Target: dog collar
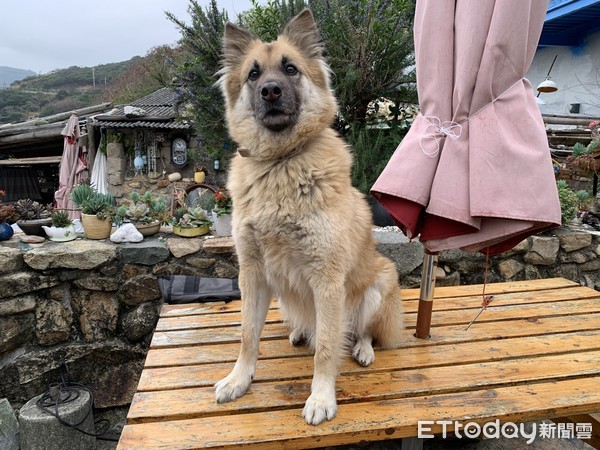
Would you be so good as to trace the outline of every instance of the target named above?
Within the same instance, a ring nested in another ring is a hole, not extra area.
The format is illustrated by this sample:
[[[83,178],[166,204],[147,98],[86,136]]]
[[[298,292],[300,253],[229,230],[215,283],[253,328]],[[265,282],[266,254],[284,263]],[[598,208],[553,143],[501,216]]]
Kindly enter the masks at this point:
[[[295,149],[288,154],[282,157],[272,159],[271,161],[281,161],[292,158],[298,154],[302,151],[304,147],[301,145]],[[249,150],[244,148],[238,148],[238,152],[242,157],[246,157],[251,158],[252,156]],[[269,159],[264,160],[269,161]]]

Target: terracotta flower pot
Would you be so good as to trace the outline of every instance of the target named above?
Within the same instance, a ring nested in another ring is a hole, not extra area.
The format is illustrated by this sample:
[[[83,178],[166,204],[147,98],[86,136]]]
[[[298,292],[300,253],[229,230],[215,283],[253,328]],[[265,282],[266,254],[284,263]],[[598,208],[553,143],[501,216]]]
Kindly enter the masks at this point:
[[[134,224],[137,230],[144,236],[150,236],[155,234],[160,230],[161,224],[161,223],[157,221],[147,224]]]

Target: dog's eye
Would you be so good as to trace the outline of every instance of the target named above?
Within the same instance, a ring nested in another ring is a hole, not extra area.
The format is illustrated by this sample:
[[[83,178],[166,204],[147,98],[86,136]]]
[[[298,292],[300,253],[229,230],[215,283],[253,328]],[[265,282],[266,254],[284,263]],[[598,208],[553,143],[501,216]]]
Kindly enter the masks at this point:
[[[259,79],[260,73],[258,70],[254,69],[250,71],[248,75],[248,79],[253,80]]]
[[[298,69],[293,65],[292,64],[288,64],[285,66],[285,70],[286,74],[290,75],[294,75],[298,73]]]

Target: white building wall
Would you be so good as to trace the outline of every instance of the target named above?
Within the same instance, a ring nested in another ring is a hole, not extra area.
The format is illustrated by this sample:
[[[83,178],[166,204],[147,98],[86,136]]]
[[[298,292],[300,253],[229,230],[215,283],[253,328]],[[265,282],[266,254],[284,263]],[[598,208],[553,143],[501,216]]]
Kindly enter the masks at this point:
[[[542,114],[550,114],[571,115],[575,117],[587,116],[600,117],[600,31],[588,37],[584,45],[577,47],[542,47],[538,49],[527,77],[531,82],[534,88],[544,80],[555,56],[559,55],[550,74],[551,79],[558,85],[558,91],[551,93],[541,93],[538,98],[545,103],[539,105]],[[579,114],[569,113],[570,104],[581,103]]]

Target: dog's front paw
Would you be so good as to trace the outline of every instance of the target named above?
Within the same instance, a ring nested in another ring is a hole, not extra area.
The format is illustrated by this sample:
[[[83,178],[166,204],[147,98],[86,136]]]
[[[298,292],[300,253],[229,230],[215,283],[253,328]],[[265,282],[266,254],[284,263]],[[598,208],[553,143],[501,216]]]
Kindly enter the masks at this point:
[[[229,375],[215,384],[215,395],[217,403],[223,403],[231,401],[243,395],[247,390],[251,383],[252,379],[252,375],[237,375],[233,370]]]
[[[352,353],[353,358],[362,366],[368,366],[374,362],[375,356],[373,348],[371,344],[367,342],[363,341],[358,341],[354,347]]]
[[[312,393],[306,402],[302,414],[308,424],[317,425],[324,421],[333,419],[337,413],[337,403],[335,397],[325,396],[320,396]]]

